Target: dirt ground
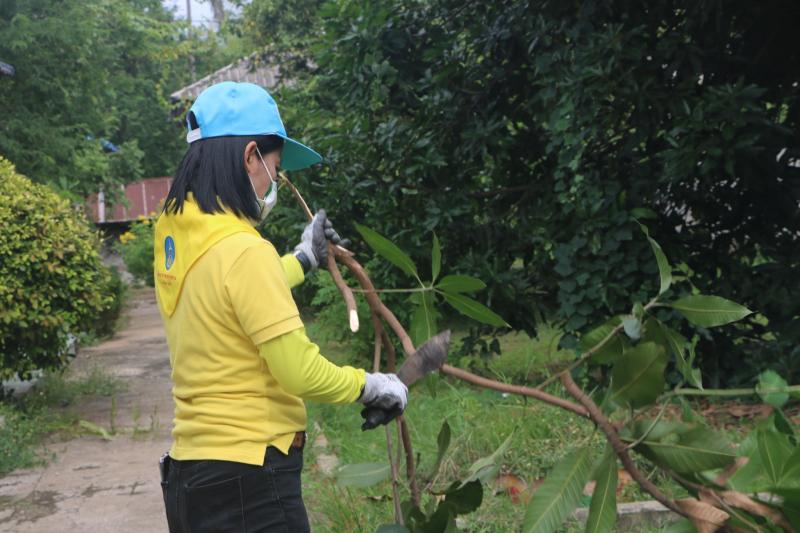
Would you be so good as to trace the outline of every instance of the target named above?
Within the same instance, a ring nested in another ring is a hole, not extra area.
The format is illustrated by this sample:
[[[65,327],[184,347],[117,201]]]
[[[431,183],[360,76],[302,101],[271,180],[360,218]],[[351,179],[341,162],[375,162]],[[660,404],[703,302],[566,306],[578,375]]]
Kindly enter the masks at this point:
[[[113,424],[115,435],[107,441],[97,436],[85,436],[68,441],[48,443],[48,449],[54,456],[46,467],[15,471],[0,479],[0,532],[119,532],[158,532],[167,531],[157,467],[158,457],[169,448],[172,407],[168,349],[152,290],[135,290],[127,312],[123,329],[111,339],[96,346],[81,349],[73,365],[73,372],[85,372],[97,365],[126,384],[125,389],[112,398],[99,398],[78,406],[81,418],[108,428]]]

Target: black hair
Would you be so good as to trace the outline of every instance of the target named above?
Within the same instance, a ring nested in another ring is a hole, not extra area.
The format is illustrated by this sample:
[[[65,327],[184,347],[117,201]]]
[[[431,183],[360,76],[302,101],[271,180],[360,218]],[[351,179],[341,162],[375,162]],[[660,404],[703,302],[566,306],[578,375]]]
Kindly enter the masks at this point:
[[[238,216],[245,216],[254,220],[259,220],[259,210],[256,197],[245,168],[243,155],[246,145],[254,140],[263,156],[283,147],[284,139],[275,135],[264,136],[229,136],[201,139],[191,143],[176,171],[172,184],[164,204],[163,212],[173,214],[181,212],[188,193],[191,191],[201,211],[211,214],[221,212],[226,208]]]

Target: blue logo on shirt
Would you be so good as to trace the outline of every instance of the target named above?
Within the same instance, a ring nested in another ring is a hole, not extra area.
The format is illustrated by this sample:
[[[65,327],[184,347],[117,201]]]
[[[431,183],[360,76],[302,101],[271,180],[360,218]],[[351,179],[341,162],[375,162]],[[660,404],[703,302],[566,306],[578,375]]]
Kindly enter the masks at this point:
[[[174,263],[176,254],[175,244],[173,239],[171,236],[167,236],[165,240],[165,266],[168,271]]]

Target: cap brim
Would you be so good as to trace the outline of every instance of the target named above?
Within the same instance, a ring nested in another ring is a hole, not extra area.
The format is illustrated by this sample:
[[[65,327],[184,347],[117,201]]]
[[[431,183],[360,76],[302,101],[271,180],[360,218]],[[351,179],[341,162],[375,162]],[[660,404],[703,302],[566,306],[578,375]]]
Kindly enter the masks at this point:
[[[310,148],[288,137],[281,135],[285,142],[282,152],[281,161],[281,168],[287,171],[291,171],[303,169],[323,161],[322,156]]]

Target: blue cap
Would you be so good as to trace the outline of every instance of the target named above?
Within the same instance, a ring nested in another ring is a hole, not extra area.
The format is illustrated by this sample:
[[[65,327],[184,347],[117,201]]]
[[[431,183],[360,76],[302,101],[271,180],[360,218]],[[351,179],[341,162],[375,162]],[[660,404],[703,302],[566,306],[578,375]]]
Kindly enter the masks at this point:
[[[285,140],[281,160],[281,168],[288,171],[302,169],[322,161],[322,157],[312,149],[288,137],[280,116],[275,100],[266,90],[256,84],[227,81],[210,86],[199,95],[190,110],[196,117],[198,128],[193,130],[190,124],[186,142],[191,143],[197,140],[216,137],[235,136],[277,135]]]

